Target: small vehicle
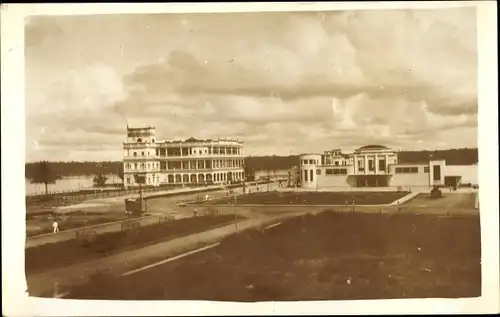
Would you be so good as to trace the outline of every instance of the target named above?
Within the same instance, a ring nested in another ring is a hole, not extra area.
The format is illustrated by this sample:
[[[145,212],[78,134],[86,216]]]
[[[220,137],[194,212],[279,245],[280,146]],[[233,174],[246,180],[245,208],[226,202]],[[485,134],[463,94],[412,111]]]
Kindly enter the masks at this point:
[[[147,209],[146,200],[141,197],[139,198],[131,198],[125,199],[125,212],[127,215],[134,216],[140,216],[146,213]]]
[[[430,193],[430,198],[438,198],[442,197],[442,193],[440,189],[436,186],[434,186]]]

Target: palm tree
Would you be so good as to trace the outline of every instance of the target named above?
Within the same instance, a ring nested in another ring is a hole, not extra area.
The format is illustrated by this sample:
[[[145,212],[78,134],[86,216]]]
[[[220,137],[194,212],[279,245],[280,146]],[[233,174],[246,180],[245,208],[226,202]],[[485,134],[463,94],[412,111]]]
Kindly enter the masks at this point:
[[[45,184],[45,194],[48,195],[48,184],[55,184],[56,181],[61,178],[61,177],[52,170],[48,161],[42,161],[37,163],[32,175],[30,177],[30,182],[36,184]]]

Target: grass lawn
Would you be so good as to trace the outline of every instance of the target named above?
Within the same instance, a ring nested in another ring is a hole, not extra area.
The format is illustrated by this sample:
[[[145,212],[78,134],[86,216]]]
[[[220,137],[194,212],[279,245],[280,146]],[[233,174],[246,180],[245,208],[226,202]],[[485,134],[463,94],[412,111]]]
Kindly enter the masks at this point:
[[[72,211],[61,214],[57,214],[52,211],[44,214],[39,214],[35,215],[31,214],[27,214],[26,218],[27,228],[27,236],[30,237],[42,234],[51,233],[53,229],[52,226],[54,219],[57,219],[60,231],[69,230],[86,226],[101,224],[106,223],[123,220],[130,218],[123,212],[117,213],[101,212]]]
[[[52,269],[79,262],[98,258],[127,249],[140,247],[152,243],[168,239],[171,239],[196,233],[208,230],[234,221],[234,215],[222,215],[220,216],[202,216],[169,221],[143,227],[134,232],[126,232],[124,231],[107,233],[96,236],[94,241],[86,243],[80,240],[74,239],[56,243],[52,243],[26,249],[25,255],[26,269],[26,273],[34,273],[45,270]]]
[[[326,211],[316,216],[308,215],[292,219],[264,232],[250,230],[228,237],[216,248],[126,277],[118,278],[104,277],[73,289],[68,298],[91,299],[144,300],[191,300],[258,301],[332,300],[410,298],[448,298],[481,296],[480,235],[479,217],[470,216],[458,217],[442,217],[406,214],[397,215],[357,214],[335,213]]]
[[[237,200],[237,204],[254,204],[277,205],[295,205],[299,204],[312,205],[344,205],[346,200],[350,206],[354,200],[356,205],[370,205],[389,204],[407,195],[409,192],[292,192],[294,191],[286,192],[271,191],[269,192],[254,192],[249,194],[238,196]],[[234,203],[234,198],[226,197],[225,198],[203,202],[205,204],[223,204]]]

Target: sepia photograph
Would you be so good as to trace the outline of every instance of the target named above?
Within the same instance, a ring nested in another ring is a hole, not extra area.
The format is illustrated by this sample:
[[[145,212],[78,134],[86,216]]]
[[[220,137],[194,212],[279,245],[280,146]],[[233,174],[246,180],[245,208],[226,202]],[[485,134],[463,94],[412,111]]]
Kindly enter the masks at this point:
[[[483,294],[482,211],[491,211],[479,196],[488,179],[479,178],[479,88],[478,11],[475,4],[437,8],[411,8],[288,10],[233,12],[179,12],[54,15],[27,15],[24,20],[25,226],[24,268],[29,297],[65,300],[270,302],[480,298]]]

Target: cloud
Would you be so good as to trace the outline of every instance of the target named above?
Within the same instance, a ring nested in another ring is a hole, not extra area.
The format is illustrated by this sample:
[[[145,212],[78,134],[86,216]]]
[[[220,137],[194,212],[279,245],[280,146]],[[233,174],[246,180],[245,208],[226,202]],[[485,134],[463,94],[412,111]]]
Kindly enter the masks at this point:
[[[322,148],[382,143],[392,146],[425,146],[452,145],[461,142],[448,131],[467,131],[467,142],[473,147],[476,143],[471,136],[477,127],[477,61],[475,8],[461,9],[327,12],[321,13],[275,13],[147,16],[127,17],[93,17],[93,22],[109,26],[119,39],[133,38],[150,48],[140,54],[135,52],[120,58],[120,63],[103,62],[104,58],[94,58],[85,63],[70,56],[60,57],[67,67],[46,77],[52,80],[27,81],[28,139],[39,142],[41,152],[47,146],[72,148],[72,141],[95,149],[99,143],[111,148],[102,151],[109,154],[114,143],[119,149],[125,126],[156,125],[160,139],[231,136],[243,139],[250,154],[268,150],[272,153],[311,151]],[[26,64],[38,66],[28,72],[26,77],[44,78],[43,60],[34,58],[37,45],[35,40]],[[48,29],[67,31],[67,22],[47,23]],[[79,28],[72,24],[70,30],[88,39],[84,26]],[[94,47],[93,56],[109,56],[104,49],[98,53]],[[443,141],[436,135],[446,135],[454,140]],[[92,35],[103,44],[108,37],[99,39],[99,33]],[[40,134],[39,127],[47,128],[45,134]]]

